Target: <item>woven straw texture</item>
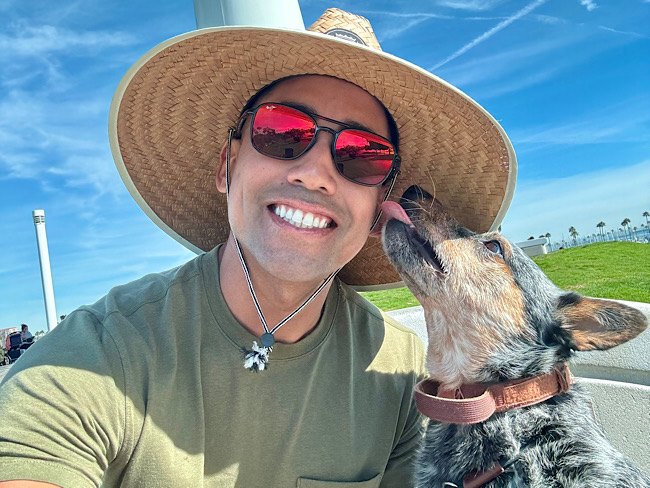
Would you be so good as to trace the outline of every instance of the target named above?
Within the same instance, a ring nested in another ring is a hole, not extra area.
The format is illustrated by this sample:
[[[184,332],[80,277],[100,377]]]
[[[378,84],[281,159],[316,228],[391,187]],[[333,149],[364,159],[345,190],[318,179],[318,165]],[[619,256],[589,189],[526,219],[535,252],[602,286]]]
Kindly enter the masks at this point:
[[[328,33],[335,29],[355,34],[365,45],[379,51],[382,50],[375,36],[369,21],[364,17],[340,10],[341,9],[332,8],[325,11],[323,15],[312,24],[308,29],[313,32]]]
[[[221,148],[242,107],[252,94],[275,79],[301,73],[332,75],[353,82],[381,100],[395,117],[401,136],[402,171],[391,196],[396,200],[410,184],[419,184],[445,204],[462,224],[476,231],[485,231],[498,225],[512,197],[516,164],[511,145],[502,129],[483,109],[461,92],[427,72],[399,59],[368,48],[319,34],[275,29],[230,27],[199,30],[164,43],[146,55],[127,73],[113,100],[110,133],[114,156],[122,177],[133,196],[155,222],[185,245],[207,251],[227,238],[229,231],[225,196],[217,192],[214,181]],[[379,240],[371,238],[358,256],[341,270],[339,275],[344,282],[362,289],[400,283],[400,278],[384,256]]]

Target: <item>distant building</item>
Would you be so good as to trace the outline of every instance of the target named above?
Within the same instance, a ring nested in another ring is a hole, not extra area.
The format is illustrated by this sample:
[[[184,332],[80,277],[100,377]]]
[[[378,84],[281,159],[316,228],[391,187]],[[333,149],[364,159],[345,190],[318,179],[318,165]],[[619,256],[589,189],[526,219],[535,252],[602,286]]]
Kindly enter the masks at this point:
[[[540,238],[536,239],[532,239],[517,243],[515,244],[519,247],[524,251],[527,256],[531,257],[548,253],[547,246],[548,242],[548,238]]]

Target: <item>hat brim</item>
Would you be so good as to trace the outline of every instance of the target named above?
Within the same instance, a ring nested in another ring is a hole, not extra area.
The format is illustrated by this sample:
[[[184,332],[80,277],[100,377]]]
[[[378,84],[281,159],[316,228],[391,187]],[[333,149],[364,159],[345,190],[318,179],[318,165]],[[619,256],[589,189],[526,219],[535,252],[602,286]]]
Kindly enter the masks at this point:
[[[225,196],[217,191],[214,181],[221,148],[246,101],[261,88],[276,79],[299,74],[316,74],[334,76],[354,83],[379,99],[395,118],[400,134],[401,173],[391,194],[397,199],[409,185],[418,184],[437,197],[463,225],[477,232],[497,229],[512,199],[516,177],[516,155],[505,132],[491,115],[467,95],[429,72],[389,54],[322,34],[305,31],[238,26],[201,29],[165,41],[148,52],[133,65],[119,84],[110,108],[109,137],[116,166],[129,192],[144,211],[159,227],[186,247],[196,252],[208,251],[228,237],[229,229]],[[360,289],[378,289],[401,285],[400,277],[385,256],[378,239],[371,238],[357,256],[340,271],[339,276],[346,283]]]

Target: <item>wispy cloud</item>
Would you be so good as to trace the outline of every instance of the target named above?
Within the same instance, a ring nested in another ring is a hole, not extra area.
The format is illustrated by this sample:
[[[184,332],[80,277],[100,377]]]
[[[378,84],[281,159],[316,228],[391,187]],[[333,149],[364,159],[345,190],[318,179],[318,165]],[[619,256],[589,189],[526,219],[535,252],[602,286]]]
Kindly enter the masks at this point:
[[[491,99],[507,95],[540,85],[559,76],[568,63],[559,63],[555,65],[532,66],[529,70],[520,70],[517,75],[497,83],[493,83],[489,86],[482,87],[473,94],[482,100]]]
[[[577,66],[596,58],[607,50],[635,42],[640,37],[621,32],[614,34],[605,42],[594,42],[597,33],[596,26],[588,28],[571,28],[571,22],[561,20],[553,25],[561,25],[552,34],[507,44],[499,50],[499,46],[480,56],[468,56],[435,71],[438,75],[464,90],[474,97],[483,100],[510,94],[561,77],[563,73],[575,70]]]
[[[0,93],[17,89],[32,90],[42,95],[47,91],[61,93],[71,89],[79,93],[78,84],[93,71],[110,70],[123,54],[126,47],[136,45],[136,37],[128,33],[117,31],[72,30],[52,25],[30,25],[21,20],[9,23],[0,30],[0,63],[3,67],[0,71]],[[71,65],[75,68],[75,76],[70,76]],[[100,63],[94,60],[101,55],[104,60]]]
[[[380,10],[358,10],[358,13],[365,15],[377,15],[390,17],[394,19],[412,19],[416,18],[433,19],[441,19],[446,20],[455,19],[456,17],[448,15],[434,13],[428,12],[400,12]]]
[[[380,40],[383,41],[397,38],[404,33],[409,31],[418,25],[422,23],[428,19],[425,18],[416,18],[412,19],[409,19],[400,23],[399,25],[394,25],[388,28],[384,28],[380,31],[379,36]]]
[[[644,222],[641,214],[650,207],[650,196],[647,191],[650,186],[650,160],[646,160],[634,165],[619,167],[557,179],[525,181],[518,184],[512,205],[504,221],[503,228],[504,234],[514,241],[522,241],[532,235],[536,237],[547,232],[551,233],[553,242],[561,239],[562,235],[568,237],[568,228],[573,225],[582,236],[598,232],[595,226],[599,221],[605,221],[609,228],[614,227],[618,228],[618,223],[627,217],[637,226]]]
[[[50,25],[31,26],[21,22],[10,25],[9,33],[0,34],[0,59],[13,58],[27,56],[42,56],[54,53],[63,53],[74,56],[91,51],[113,47],[127,46],[134,43],[134,37],[128,33],[117,31],[75,31]]]
[[[547,15],[541,14],[537,14],[532,17],[540,22],[551,25],[560,25],[568,23],[567,19],[562,18],[554,16]]]
[[[56,188],[86,187],[98,196],[114,193],[118,187],[119,180],[112,164],[112,160],[104,132],[100,127],[104,126],[108,109],[107,94],[99,93],[94,101],[89,98],[80,104],[76,98],[64,100],[47,100],[48,94],[40,95],[15,90],[7,94],[5,98],[0,100],[0,113],[4,114],[0,121],[0,144],[3,148],[0,158],[1,179],[36,179],[44,191],[48,190],[51,179]]]
[[[394,39],[418,25],[426,21],[433,19],[452,20],[453,16],[432,13],[412,12],[413,13],[370,10],[361,10],[357,12],[362,15],[370,15],[389,18],[390,22],[385,24],[381,24],[376,30],[380,41]]]
[[[546,2],[546,0],[535,0],[511,16],[501,22],[492,28],[465,45],[442,61],[428,69],[434,71],[462,55],[476,46],[480,44],[508,26],[514,22],[528,14],[538,7]]]
[[[538,57],[549,54],[557,50],[565,48],[570,41],[566,39],[553,38],[535,42],[521,43],[513,47],[493,52],[492,54],[470,59],[441,70],[445,78],[460,86],[466,87],[478,83],[483,84],[492,80],[500,80],[511,77],[515,71],[528,70],[531,65],[539,64]]]
[[[580,0],[580,4],[583,6],[590,12],[598,8],[597,4],[592,0]]]
[[[576,118],[560,125],[551,125],[531,127],[524,129],[513,129],[509,134],[514,144],[528,150],[540,147],[546,147],[550,144],[557,145],[571,145],[636,142],[650,142],[650,136],[647,131],[647,126],[650,122],[650,113],[645,109],[650,101],[646,96],[626,100],[616,104],[604,107],[590,113],[576,114]]]
[[[503,2],[503,0],[439,0],[435,2],[437,6],[461,10],[474,11],[483,11],[492,9]]]
[[[619,34],[636,38],[645,39],[649,39],[650,37],[650,36],[635,32],[629,31],[623,31],[604,26],[600,25],[598,28],[603,30],[617,34]],[[647,4],[648,3],[650,3],[650,0],[648,0]]]
[[[18,2],[20,0],[3,0],[0,4],[0,12],[5,11],[9,11],[15,8],[15,6]]]

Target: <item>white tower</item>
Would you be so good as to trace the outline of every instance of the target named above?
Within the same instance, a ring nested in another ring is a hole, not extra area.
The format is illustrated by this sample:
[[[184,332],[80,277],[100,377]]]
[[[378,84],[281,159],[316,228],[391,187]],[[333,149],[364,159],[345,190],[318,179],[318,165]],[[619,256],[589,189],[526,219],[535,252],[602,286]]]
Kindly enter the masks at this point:
[[[197,28],[240,25],[283,28],[299,30],[305,29],[299,5],[297,0],[194,0],[194,5]]]
[[[54,295],[53,285],[45,225],[45,212],[41,209],[33,210],[33,217],[35,228],[38,248],[44,299],[48,331],[50,331],[58,324]]]

